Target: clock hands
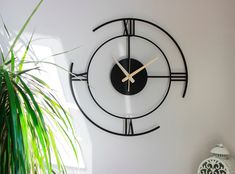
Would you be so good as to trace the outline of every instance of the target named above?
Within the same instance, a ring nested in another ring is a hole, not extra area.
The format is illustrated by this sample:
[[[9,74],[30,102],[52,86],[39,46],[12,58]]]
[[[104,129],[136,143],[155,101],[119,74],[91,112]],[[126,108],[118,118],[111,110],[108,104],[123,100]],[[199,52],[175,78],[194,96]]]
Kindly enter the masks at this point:
[[[129,82],[130,80],[133,84],[135,81],[131,76],[130,78],[130,75],[122,65],[114,58],[113,58],[115,62],[124,74],[125,74],[127,79],[129,79]]]
[[[122,82],[124,82],[131,78],[135,75],[137,74],[148,66],[150,65],[158,59],[158,57],[157,57],[153,59],[141,67],[136,70],[130,74],[129,73],[129,77],[126,77],[122,79]]]

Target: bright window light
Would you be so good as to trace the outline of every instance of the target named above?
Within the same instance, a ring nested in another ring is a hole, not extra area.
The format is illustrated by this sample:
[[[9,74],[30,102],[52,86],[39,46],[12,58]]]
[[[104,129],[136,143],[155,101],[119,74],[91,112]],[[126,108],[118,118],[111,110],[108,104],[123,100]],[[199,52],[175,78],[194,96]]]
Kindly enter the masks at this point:
[[[68,102],[66,100],[61,82],[65,79],[61,80],[60,79],[58,71],[59,70],[57,67],[50,64],[40,63],[39,66],[42,71],[32,71],[33,75],[37,76],[42,79],[54,90],[55,94],[58,98],[62,105],[67,107],[66,110],[77,108],[75,105]],[[65,165],[68,170],[68,173],[77,173],[78,169],[85,169],[85,165],[83,155],[81,150],[80,147],[77,147],[78,151],[79,164],[77,164],[77,161],[74,155],[73,156],[73,151],[71,147],[65,142],[62,134],[48,121],[47,121],[50,126],[51,124],[52,131],[56,132],[55,135],[57,148],[58,148],[61,156]],[[52,49],[48,46],[47,45],[49,42],[49,45],[55,45],[55,41],[56,42],[57,46],[59,41],[54,39],[45,39],[48,41],[38,39],[34,39],[36,40],[32,42],[30,49],[31,50],[28,57],[27,58],[28,61],[32,61],[32,56],[34,60],[40,61],[44,61],[49,62],[54,64],[55,62],[54,58],[52,57],[47,57],[53,55]],[[23,43],[18,43],[20,44],[16,45],[17,54],[19,57],[22,56],[25,49],[25,44]],[[56,161],[55,156],[52,156],[52,161],[54,167],[56,163]],[[83,138],[79,137],[78,138],[79,144],[81,144]],[[33,65],[29,63],[24,67],[27,68],[31,68],[29,67]],[[44,43],[42,42],[46,42],[47,44],[42,44]],[[64,50],[60,50],[61,53]],[[65,72],[63,73],[69,73],[67,72],[63,71]],[[63,68],[63,65],[59,65],[62,66]],[[35,35],[34,38],[36,38]]]

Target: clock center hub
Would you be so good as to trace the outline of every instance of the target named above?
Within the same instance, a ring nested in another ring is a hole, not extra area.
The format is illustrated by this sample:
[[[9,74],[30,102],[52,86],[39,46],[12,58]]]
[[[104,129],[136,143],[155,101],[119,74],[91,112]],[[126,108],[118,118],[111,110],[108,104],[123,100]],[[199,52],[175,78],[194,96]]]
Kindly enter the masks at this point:
[[[111,77],[111,82],[114,88],[119,92],[124,95],[133,95],[138,93],[143,90],[147,82],[147,72],[145,68],[132,76],[135,82],[127,80],[123,82],[123,80],[126,76],[117,64],[115,64],[112,69],[111,72],[110,79]],[[119,61],[119,62],[121,65],[128,73],[130,75],[135,71],[144,66],[142,63],[135,59],[130,59],[126,58]]]

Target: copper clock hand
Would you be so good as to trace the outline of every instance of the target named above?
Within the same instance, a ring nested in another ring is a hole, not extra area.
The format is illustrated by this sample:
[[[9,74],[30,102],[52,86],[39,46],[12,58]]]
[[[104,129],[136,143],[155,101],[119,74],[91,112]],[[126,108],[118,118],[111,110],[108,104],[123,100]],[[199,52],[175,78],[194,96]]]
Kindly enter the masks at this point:
[[[121,64],[114,58],[113,58],[115,62],[124,74],[126,75],[127,79],[129,79],[129,82],[130,80],[133,84],[135,81],[132,77],[129,77],[129,74]]]
[[[158,59],[158,57],[157,57],[153,59],[146,64],[136,70],[129,75],[129,79],[130,78],[137,74],[148,66],[150,65]],[[126,77],[122,79],[122,82],[124,82],[128,80],[128,78]]]

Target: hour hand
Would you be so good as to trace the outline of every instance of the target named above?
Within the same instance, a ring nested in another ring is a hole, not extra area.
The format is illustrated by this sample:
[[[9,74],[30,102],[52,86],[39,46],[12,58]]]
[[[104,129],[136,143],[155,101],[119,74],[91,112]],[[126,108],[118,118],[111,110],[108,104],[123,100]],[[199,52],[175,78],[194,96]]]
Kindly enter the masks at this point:
[[[116,63],[123,73],[126,75],[126,79],[132,82],[133,84],[135,81],[126,70],[115,58],[113,58]]]
[[[129,73],[129,77],[126,77],[122,79],[122,82],[124,82],[131,78],[135,75],[137,74],[144,69],[150,65],[158,59],[158,57],[156,57],[141,67],[136,70],[130,74]]]

